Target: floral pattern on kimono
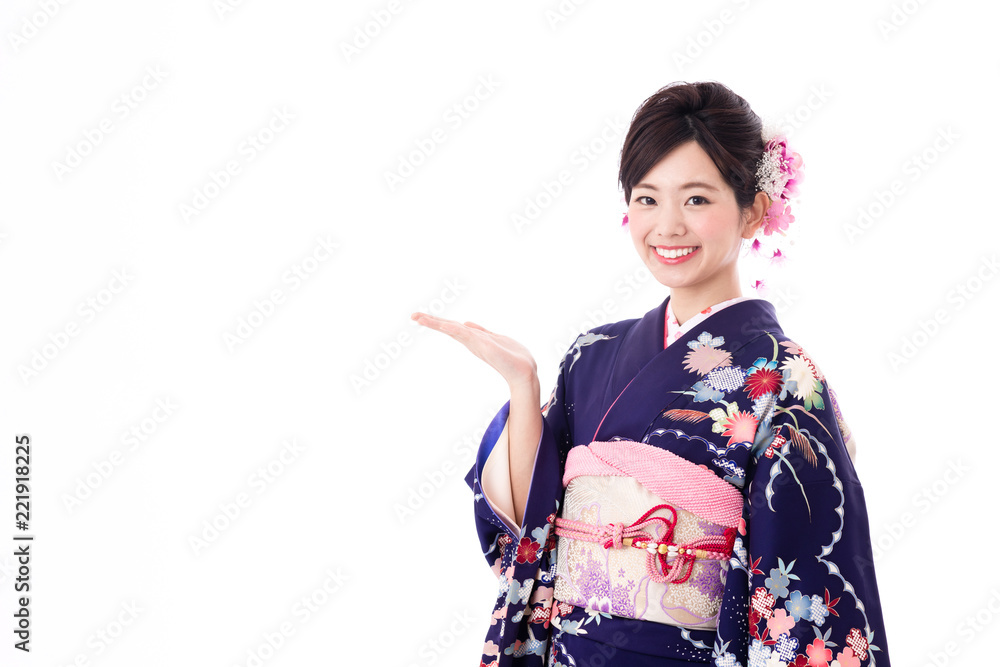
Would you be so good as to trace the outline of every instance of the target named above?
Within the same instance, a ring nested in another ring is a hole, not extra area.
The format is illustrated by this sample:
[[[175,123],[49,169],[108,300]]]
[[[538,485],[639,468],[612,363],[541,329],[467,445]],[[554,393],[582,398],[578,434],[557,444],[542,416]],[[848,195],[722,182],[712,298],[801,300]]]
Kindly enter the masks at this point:
[[[664,349],[666,303],[637,319],[601,325],[580,336],[563,357],[556,384],[543,411],[543,426],[521,526],[502,519],[483,493],[480,478],[495,447],[504,446],[509,403],[503,406],[487,430],[467,481],[474,491],[477,528],[484,555],[498,578],[499,588],[484,647],[482,665],[579,664],[586,651],[607,650],[617,658],[604,664],[714,664],[720,667],[807,665],[814,667],[889,666],[864,498],[846,443],[851,438],[826,377],[810,354],[782,333],[770,302],[745,298],[712,313]],[[716,474],[743,494],[743,513],[725,581],[720,584],[722,599],[716,630],[692,629],[624,617],[597,603],[588,609],[553,600],[557,555],[554,523],[564,494],[561,479],[569,448],[594,442],[626,439],[661,447]]]

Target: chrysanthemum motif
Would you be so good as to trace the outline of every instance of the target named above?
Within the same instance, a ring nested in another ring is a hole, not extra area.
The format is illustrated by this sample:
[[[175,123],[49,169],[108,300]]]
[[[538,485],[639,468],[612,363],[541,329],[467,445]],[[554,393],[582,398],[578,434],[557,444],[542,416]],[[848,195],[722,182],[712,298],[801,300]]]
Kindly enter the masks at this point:
[[[825,377],[823,373],[816,363],[800,345],[792,341],[781,341],[781,346],[785,348],[786,352],[790,355],[797,355],[802,357],[806,362],[812,366],[813,372],[817,379],[821,381],[825,381]]]
[[[814,373],[814,366],[803,357],[796,355],[786,360],[782,366],[784,380],[796,399],[802,400],[807,409],[818,408],[823,408],[824,404],[819,393],[822,389],[822,385]]]
[[[744,389],[752,400],[756,400],[761,397],[769,393],[779,393],[782,381],[782,374],[778,372],[773,368],[764,368],[756,370],[751,369],[750,373],[747,377]]]
[[[700,375],[704,375],[710,371],[720,366],[731,366],[732,355],[728,352],[719,348],[710,346],[698,346],[689,351],[685,357],[684,366],[687,371]]]
[[[726,446],[731,446],[736,443],[748,443],[753,441],[758,421],[753,414],[748,412],[738,411],[731,419],[722,435],[730,438]]]
[[[756,431],[758,420],[752,413],[739,410],[735,403],[731,403],[725,411],[721,408],[716,408],[709,412],[709,416],[714,420],[712,431],[725,437],[729,437],[727,447],[740,443],[753,442]]]

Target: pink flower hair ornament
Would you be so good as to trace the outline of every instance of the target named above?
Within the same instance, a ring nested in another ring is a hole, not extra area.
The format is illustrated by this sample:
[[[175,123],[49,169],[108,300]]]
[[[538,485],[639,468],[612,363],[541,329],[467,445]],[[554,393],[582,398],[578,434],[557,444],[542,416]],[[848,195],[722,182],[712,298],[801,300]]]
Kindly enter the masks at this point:
[[[777,134],[765,140],[765,149],[758,163],[756,174],[758,190],[767,194],[771,203],[765,214],[759,233],[769,236],[776,232],[783,235],[795,218],[790,211],[789,199],[798,194],[798,186],[802,179],[802,157],[797,153],[788,149],[786,136]]]
[[[758,233],[768,237],[776,232],[783,236],[790,225],[795,219],[790,210],[789,200],[798,194],[798,185],[803,179],[802,167],[803,162],[799,153],[789,150],[786,137],[782,134],[773,134],[768,139],[769,131],[764,129],[765,147],[757,166],[756,174],[757,190],[767,194],[771,202]],[[622,219],[622,227],[628,224],[627,210]],[[753,249],[759,253],[760,243],[755,240]],[[627,205],[623,197],[622,201]]]

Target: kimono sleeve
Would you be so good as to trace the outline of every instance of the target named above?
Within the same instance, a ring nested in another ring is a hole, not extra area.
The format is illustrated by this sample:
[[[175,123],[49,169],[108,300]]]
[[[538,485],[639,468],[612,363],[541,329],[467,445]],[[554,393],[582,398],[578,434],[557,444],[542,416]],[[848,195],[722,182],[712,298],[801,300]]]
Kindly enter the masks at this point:
[[[851,439],[823,375],[798,345],[783,343],[788,349],[775,369],[783,374],[783,384],[764,407],[756,405],[760,418],[748,465],[743,516],[735,544],[727,590],[743,598],[740,632],[720,637],[716,649],[717,664],[768,665],[824,665],[832,663],[857,667],[890,665],[874,568],[866,501],[846,444]]]
[[[527,503],[521,525],[515,525],[509,469],[509,401],[502,406],[486,430],[479,447],[475,463],[464,478],[473,491],[476,526],[484,555],[498,575],[504,547],[518,542],[528,526],[544,525],[553,505],[561,496],[562,462],[571,439],[569,421],[565,410],[566,390],[565,364],[561,362],[557,380],[546,404],[540,408],[543,416],[541,432],[534,459]]]
[[[564,362],[548,402],[542,409],[542,428],[533,465],[526,505],[520,526],[514,525],[509,473],[507,428],[509,415],[509,401],[504,405],[493,419],[482,440],[475,463],[465,479],[474,492],[475,521],[484,556],[498,578],[498,591],[484,645],[482,664],[495,667],[544,665],[550,636],[550,619],[553,601],[557,541],[554,526],[563,492],[561,480],[567,445],[572,442],[566,409],[567,388]]]

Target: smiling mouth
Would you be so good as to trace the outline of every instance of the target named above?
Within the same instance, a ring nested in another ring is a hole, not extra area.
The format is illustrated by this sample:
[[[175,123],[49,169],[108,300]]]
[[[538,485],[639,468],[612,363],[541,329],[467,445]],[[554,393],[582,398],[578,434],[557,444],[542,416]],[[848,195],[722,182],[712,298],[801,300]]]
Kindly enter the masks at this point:
[[[672,259],[685,256],[695,251],[700,247],[697,246],[688,247],[673,249],[666,249],[654,247],[654,249],[658,255],[665,258]]]

